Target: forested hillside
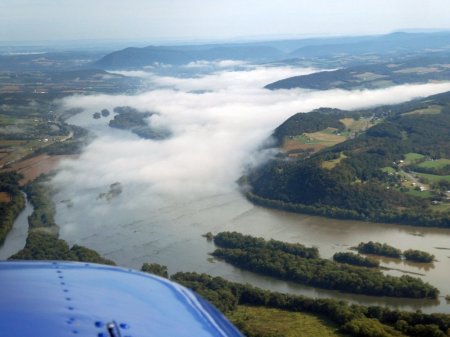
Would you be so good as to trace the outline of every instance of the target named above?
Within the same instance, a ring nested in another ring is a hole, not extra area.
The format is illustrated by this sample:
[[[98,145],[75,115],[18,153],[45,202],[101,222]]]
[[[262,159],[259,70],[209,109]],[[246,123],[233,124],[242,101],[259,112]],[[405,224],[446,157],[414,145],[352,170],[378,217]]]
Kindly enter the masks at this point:
[[[249,199],[262,205],[289,210],[344,218],[363,219],[375,221],[404,223],[427,226],[450,227],[450,93],[446,93],[394,106],[386,106],[359,112],[352,112],[333,109],[321,109],[305,114],[294,115],[274,131],[274,136],[283,151],[279,157],[254,170],[244,179],[252,189],[248,194]]]

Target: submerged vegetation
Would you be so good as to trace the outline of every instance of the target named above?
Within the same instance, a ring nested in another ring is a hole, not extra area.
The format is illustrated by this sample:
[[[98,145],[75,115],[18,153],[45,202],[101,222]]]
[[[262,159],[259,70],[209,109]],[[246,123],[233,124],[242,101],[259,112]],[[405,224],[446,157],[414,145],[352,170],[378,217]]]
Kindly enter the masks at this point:
[[[109,127],[125,130],[129,130],[140,137],[145,139],[162,140],[167,138],[170,136],[170,132],[165,129],[152,127],[148,122],[152,117],[156,113],[148,112],[141,112],[134,108],[127,106],[118,106],[113,110],[116,115],[109,122]],[[100,112],[99,117],[100,119]]]
[[[253,238],[253,242],[259,243],[253,246],[246,243],[252,242],[251,237],[236,233],[221,233],[217,235],[221,240],[214,240],[215,244],[223,248],[216,249],[213,253],[214,256],[243,269],[285,280],[327,289],[339,290],[343,292],[380,296],[420,298],[437,298],[439,290],[418,278],[405,275],[398,277],[385,275],[379,270],[343,264],[317,257],[319,256],[309,257],[301,256],[297,254],[288,252],[282,244],[276,245],[270,245],[271,241],[266,241],[261,238]],[[233,239],[227,240],[228,236]]]
[[[253,249],[251,248],[265,249],[273,251],[280,251],[300,257],[307,258],[319,258],[319,250],[315,247],[307,247],[298,243],[288,243],[271,239],[272,240],[267,241],[262,238],[258,238],[236,232],[221,232],[214,236],[214,243],[222,248],[243,249]]]
[[[434,261],[435,256],[429,253],[423,251],[410,249],[406,250],[402,253],[400,249],[382,243],[369,241],[370,242],[366,243],[361,242],[356,248],[359,253],[375,255],[388,257],[395,258],[401,258],[402,256],[407,260],[415,262],[430,263]]]
[[[409,249],[409,250],[404,251],[403,254],[406,260],[414,261],[415,262],[430,263],[434,261],[435,256],[426,252],[418,250]]]
[[[382,244],[377,242],[368,241],[370,242],[366,243],[361,242],[356,248],[359,253],[376,255],[396,258],[400,258],[402,253],[401,250],[386,244]]]
[[[363,257],[359,255],[349,252],[343,252],[339,253],[335,253],[333,256],[333,260],[340,263],[344,263],[363,267],[374,268],[379,267],[380,263],[376,260],[372,258],[367,257]]]

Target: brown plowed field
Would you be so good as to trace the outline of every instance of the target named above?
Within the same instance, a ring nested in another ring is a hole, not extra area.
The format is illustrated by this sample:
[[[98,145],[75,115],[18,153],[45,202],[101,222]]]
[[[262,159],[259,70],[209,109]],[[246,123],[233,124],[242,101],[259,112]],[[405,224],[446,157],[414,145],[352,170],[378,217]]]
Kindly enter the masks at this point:
[[[22,186],[35,179],[42,174],[46,174],[55,169],[61,160],[71,158],[76,158],[76,156],[69,156],[65,155],[55,156],[51,156],[44,154],[35,157],[18,162],[11,165],[11,167],[3,171],[15,171],[22,174],[24,178],[20,180],[20,185]]]

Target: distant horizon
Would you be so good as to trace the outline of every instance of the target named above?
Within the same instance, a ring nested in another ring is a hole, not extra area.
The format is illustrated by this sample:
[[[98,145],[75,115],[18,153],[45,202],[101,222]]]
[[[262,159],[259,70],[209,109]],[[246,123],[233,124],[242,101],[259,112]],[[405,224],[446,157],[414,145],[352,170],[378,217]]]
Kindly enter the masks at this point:
[[[165,39],[145,38],[93,38],[41,40],[0,40],[0,47],[46,47],[51,46],[56,47],[71,43],[75,43],[79,46],[72,46],[77,48],[92,43],[99,43],[104,45],[130,43],[134,43],[143,44],[147,46],[153,45],[158,46],[204,45],[213,44],[221,44],[271,42],[295,40],[322,39],[333,39],[359,37],[384,36],[398,33],[415,34],[427,34],[450,33],[450,28],[431,28],[427,29],[413,28],[406,28],[382,33],[354,34],[304,34],[306,35],[294,34],[260,35],[252,36],[241,36],[237,37],[209,39],[197,38],[169,38]]]
[[[362,3],[352,0],[317,0],[313,2],[305,0],[249,0],[245,1],[229,0],[225,2],[205,0],[129,0],[125,2],[120,0],[80,0],[76,1],[68,0],[16,0],[0,2],[0,41],[9,43],[16,42],[27,43],[94,40],[133,41],[148,41],[147,43],[169,44],[190,43],[230,42],[251,40],[308,37],[379,35],[393,32],[413,29],[417,31],[442,30],[450,30],[450,14],[447,0],[430,0],[425,3],[419,0],[367,0]]]

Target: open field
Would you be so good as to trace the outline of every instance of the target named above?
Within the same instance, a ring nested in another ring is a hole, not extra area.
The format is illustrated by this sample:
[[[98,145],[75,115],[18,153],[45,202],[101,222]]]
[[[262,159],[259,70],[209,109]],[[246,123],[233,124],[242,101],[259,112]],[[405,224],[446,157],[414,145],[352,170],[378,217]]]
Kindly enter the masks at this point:
[[[285,152],[306,151],[316,152],[326,147],[325,145],[321,144],[309,144],[302,143],[296,140],[289,139],[284,142],[282,149]]]
[[[330,169],[330,170],[337,166],[343,159],[347,158],[347,156],[342,153],[341,152],[339,158],[331,160],[325,161],[321,163],[321,167],[326,169]]]
[[[406,165],[409,165],[413,163],[423,159],[425,156],[421,154],[417,153],[406,153],[404,156],[405,159],[404,160]]]
[[[306,133],[297,137],[302,137],[304,138],[306,142],[324,144],[333,144],[328,146],[331,146],[337,144],[346,140],[346,137],[342,136],[343,135],[334,134],[327,129],[325,129],[325,130],[317,132],[311,133]]]
[[[375,88],[386,88],[394,85],[394,82],[389,80],[379,80],[371,82],[372,87]]]
[[[421,173],[417,173],[417,176],[425,179],[432,183],[433,182],[437,182],[441,180],[449,181],[450,183],[450,175],[446,175],[444,176],[429,174]]]
[[[413,67],[409,68],[405,68],[400,70],[393,71],[396,73],[409,74],[423,74],[439,72],[439,68],[435,67]]]
[[[383,75],[370,72],[363,72],[365,73],[360,73],[353,76],[355,77],[362,81],[371,81],[380,79],[388,77],[385,75]]]
[[[368,129],[373,126],[380,122],[380,120],[374,120],[371,118],[362,118],[358,119],[350,118],[342,118],[344,119],[340,119],[340,122],[345,125],[346,130],[342,132],[341,133],[342,136],[349,138],[367,130]]]
[[[361,118],[357,120],[356,120],[352,118],[344,118],[339,121],[345,125],[346,129],[350,130],[350,132],[359,132],[363,131],[372,126],[377,124],[370,120],[372,119],[365,118]]]
[[[33,180],[42,174],[48,173],[57,167],[60,161],[64,159],[72,158],[75,156],[51,156],[44,154],[12,164],[11,167],[2,171],[14,171],[21,174],[25,177],[20,180],[20,185],[24,185]]]
[[[3,154],[0,158],[0,167],[6,166],[11,164],[20,160],[26,156],[32,154],[36,149],[45,145],[49,145],[54,142],[49,142],[45,144],[36,140],[29,141],[22,141],[14,145],[5,146],[3,152],[0,148],[0,153]]]
[[[0,140],[0,149],[3,148],[14,146],[18,146],[22,145],[26,143],[26,141],[22,140]]]
[[[14,125],[16,121],[14,117],[10,116],[2,115],[0,113],[0,125]]]
[[[377,123],[368,118],[363,118],[356,120],[352,118],[344,118],[339,121],[345,125],[346,130],[341,132],[338,129],[329,127],[319,131],[311,133],[305,133],[292,137],[285,137],[282,148],[286,152],[305,151],[316,152],[324,148],[333,146],[339,143],[343,142],[359,133],[363,132]]]
[[[422,168],[439,169],[444,167],[448,165],[450,165],[450,159],[438,159],[436,160],[428,160],[423,162],[418,165],[418,167]]]
[[[69,135],[65,135],[49,137],[49,136],[44,134],[41,139],[40,137],[34,139],[24,140],[0,140],[0,168],[6,168],[19,161],[23,158],[31,155],[39,149],[49,146],[56,143],[64,141],[71,138],[73,134],[71,132]]]
[[[292,312],[269,308],[244,306],[239,306],[237,310],[228,315],[232,322],[234,323],[246,333],[250,332],[252,336],[270,337],[274,336],[295,337],[299,336],[318,337],[330,337],[347,336],[337,332],[338,327],[322,318],[308,314],[297,312]]]
[[[354,122],[354,119],[352,118],[344,118],[339,121],[344,124],[347,129],[351,127],[351,126]]]
[[[430,105],[429,107],[422,109],[415,110],[404,114],[405,115],[416,115],[433,114],[437,114],[441,113],[442,109],[442,107],[437,105]]]
[[[394,168],[390,167],[386,167],[382,168],[382,171],[385,173],[391,174],[395,174],[396,172],[396,170]]]
[[[437,212],[450,212],[450,203],[438,203],[440,204],[432,205],[432,209]]]
[[[424,198],[431,198],[433,195],[434,194],[430,191],[429,190],[421,191],[413,189],[409,189],[406,193],[405,191],[406,194],[417,197]]]
[[[293,138],[285,139],[283,146],[283,150],[287,152],[299,150],[303,150],[304,151],[309,149],[313,152],[316,152],[324,148],[328,147],[333,146],[346,140],[347,138],[344,136],[335,134],[335,129],[329,128],[318,132],[310,133],[304,133]]]

